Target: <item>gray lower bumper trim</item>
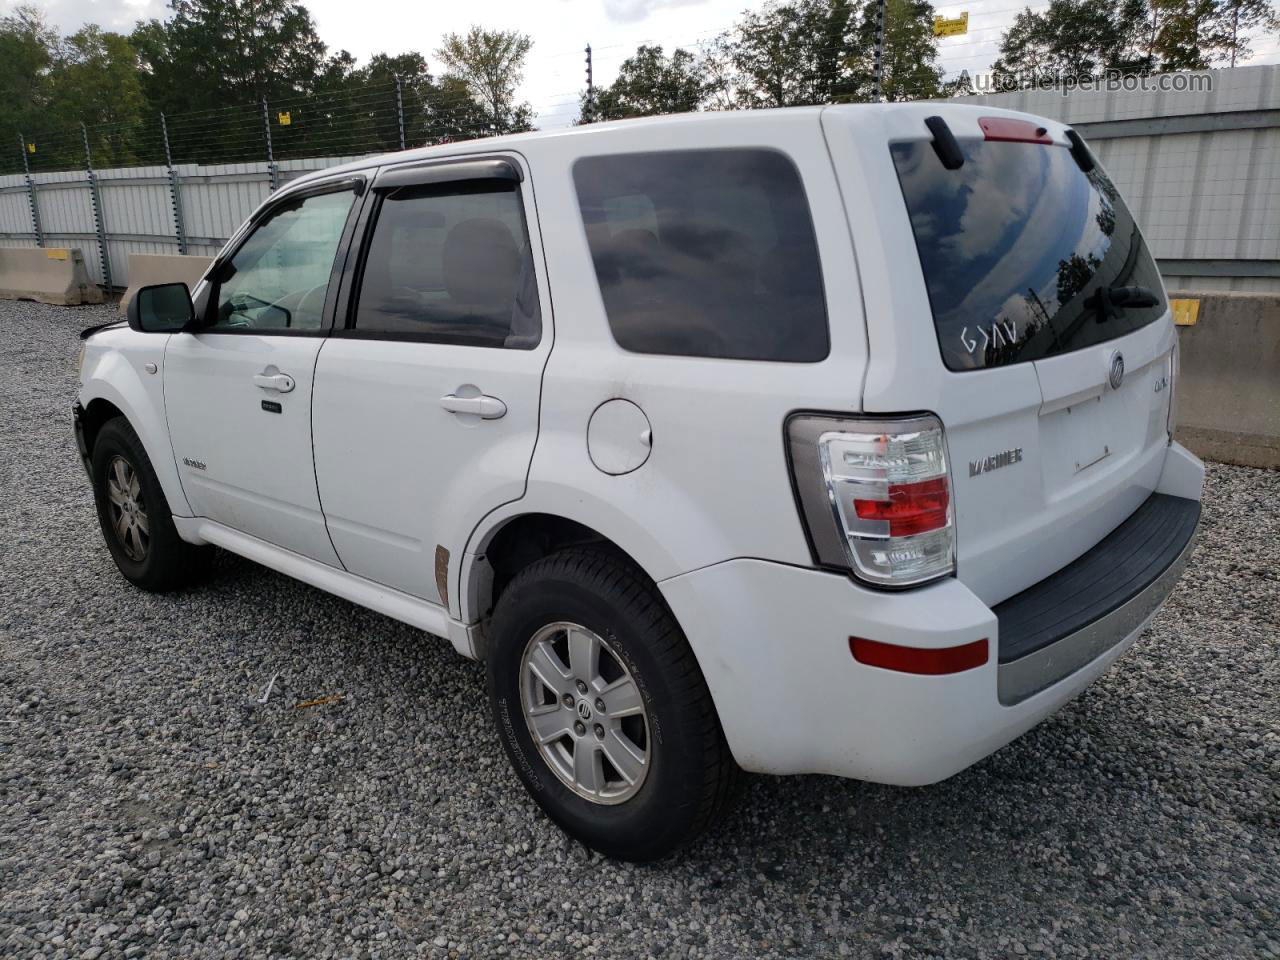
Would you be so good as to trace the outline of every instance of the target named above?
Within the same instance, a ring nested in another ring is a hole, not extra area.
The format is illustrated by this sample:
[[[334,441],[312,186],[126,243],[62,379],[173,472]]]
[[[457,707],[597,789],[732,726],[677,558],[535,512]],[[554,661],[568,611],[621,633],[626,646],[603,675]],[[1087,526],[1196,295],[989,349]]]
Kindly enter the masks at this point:
[[[1166,599],[1188,564],[1198,536],[1193,533],[1183,549],[1162,574],[1124,604],[1080,630],[1017,660],[1000,665],[998,669],[998,699],[1003,706],[1010,706],[1022,701],[1074,673],[1122,641],[1147,620]]]

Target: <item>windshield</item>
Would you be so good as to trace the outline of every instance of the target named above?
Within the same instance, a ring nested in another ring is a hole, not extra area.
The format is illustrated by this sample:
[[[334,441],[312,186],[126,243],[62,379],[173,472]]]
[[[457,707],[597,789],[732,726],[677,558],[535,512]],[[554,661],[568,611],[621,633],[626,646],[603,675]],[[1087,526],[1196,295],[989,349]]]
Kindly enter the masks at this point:
[[[1085,174],[1064,147],[1026,143],[961,141],[964,163],[958,170],[946,170],[928,140],[891,144],[891,151],[911,219],[944,363],[952,370],[978,369],[1034,360],[1082,348],[1127,334],[1161,317],[1165,308],[1159,276],[1139,231],[1118,192],[1099,166]]]

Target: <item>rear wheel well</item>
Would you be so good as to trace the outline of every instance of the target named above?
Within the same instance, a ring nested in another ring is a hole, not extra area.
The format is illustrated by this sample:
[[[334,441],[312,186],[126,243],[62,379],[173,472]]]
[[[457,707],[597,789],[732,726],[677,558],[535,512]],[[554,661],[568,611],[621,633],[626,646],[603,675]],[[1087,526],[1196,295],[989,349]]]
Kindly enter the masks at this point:
[[[614,555],[641,570],[641,566],[620,547],[602,534],[580,523],[551,514],[527,514],[511,519],[493,535],[482,553],[492,577],[481,577],[473,609],[479,612],[481,619],[489,618],[504,589],[521,570],[545,557],[570,547],[589,547]]]
[[[81,420],[84,432],[86,447],[91,456],[98,435],[102,427],[111,419],[124,416],[123,412],[108,400],[98,398],[91,401],[85,409]]]

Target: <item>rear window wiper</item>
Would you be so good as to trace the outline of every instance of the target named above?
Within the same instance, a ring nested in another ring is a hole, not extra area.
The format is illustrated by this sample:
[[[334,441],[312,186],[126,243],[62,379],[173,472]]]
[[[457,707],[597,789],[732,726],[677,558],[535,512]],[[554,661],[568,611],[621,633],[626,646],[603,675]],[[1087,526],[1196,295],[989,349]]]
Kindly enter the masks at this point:
[[[1085,305],[1093,309],[1097,316],[1097,322],[1102,323],[1117,315],[1121,309],[1128,307],[1145,308],[1158,306],[1160,302],[1158,295],[1148,287],[1140,285],[1128,286],[1101,286],[1085,301]]]

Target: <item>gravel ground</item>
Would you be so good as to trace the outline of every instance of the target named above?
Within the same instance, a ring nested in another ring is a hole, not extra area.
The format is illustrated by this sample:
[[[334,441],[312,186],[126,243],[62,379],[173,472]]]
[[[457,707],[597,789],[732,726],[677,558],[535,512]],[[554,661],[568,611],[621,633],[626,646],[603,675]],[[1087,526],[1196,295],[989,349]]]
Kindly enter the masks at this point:
[[[210,583],[177,596],[147,596],[124,583],[103,547],[69,428],[78,329],[111,316],[108,308],[59,308],[0,302],[0,767],[0,956],[596,957],[1280,957],[1280,473],[1212,466],[1202,542],[1186,578],[1143,642],[1100,682],[1051,720],[974,768],[932,789],[899,789],[826,778],[755,779],[731,823],[677,860],[644,868],[608,862],[564,839],[517,786],[489,723],[481,668],[414,630],[232,557],[222,557]],[[331,694],[342,702],[298,710],[296,703]],[[266,706],[254,702],[276,670],[281,674]]]

